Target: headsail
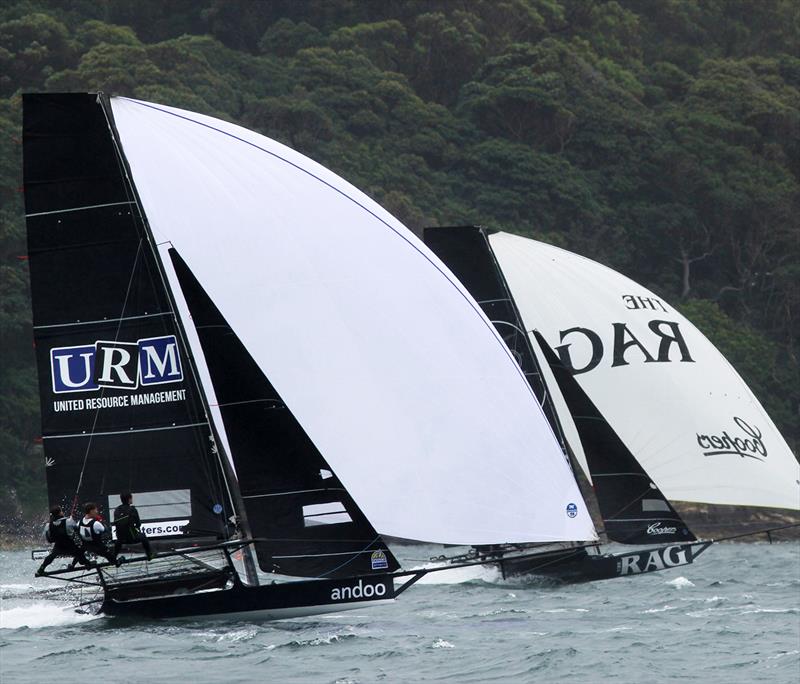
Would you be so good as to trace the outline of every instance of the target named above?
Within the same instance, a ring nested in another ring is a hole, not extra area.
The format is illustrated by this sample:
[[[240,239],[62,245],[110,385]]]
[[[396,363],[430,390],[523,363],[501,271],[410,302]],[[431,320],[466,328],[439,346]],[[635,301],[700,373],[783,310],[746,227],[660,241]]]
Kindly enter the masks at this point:
[[[94,95],[25,95],[24,100],[24,179],[35,340],[49,500],[67,507],[94,499],[106,513],[118,504],[120,492],[133,491],[146,530],[151,537],[224,536],[232,508],[217,456],[213,453],[210,430],[179,335],[175,315],[115,153],[106,119]]]
[[[483,543],[594,539],[594,532],[571,473],[528,386],[491,324],[445,266],[390,214],[333,173],[276,142],[236,126],[198,114],[123,98],[110,100],[119,134],[147,218],[160,243],[171,243],[260,369],[376,529],[393,536],[456,543]],[[531,444],[539,445],[540,459],[530,459]]]
[[[660,297],[619,273],[583,257],[549,245],[505,233],[492,234],[489,240],[529,331],[536,329],[574,374],[575,380],[669,500],[733,505],[800,509],[800,466],[784,439],[744,381],[705,336]]]
[[[537,341],[551,369],[577,428],[594,482],[594,489],[608,538],[614,541],[631,544],[651,543],[657,541],[666,543],[696,541],[695,537],[674,509],[581,388],[568,368],[559,359],[541,336],[535,333]]]
[[[342,577],[395,570],[400,566],[379,535],[365,517],[269,381],[264,375],[176,251],[172,248],[170,255],[200,341],[223,421],[252,535],[260,540],[255,547],[261,570],[308,577]]]

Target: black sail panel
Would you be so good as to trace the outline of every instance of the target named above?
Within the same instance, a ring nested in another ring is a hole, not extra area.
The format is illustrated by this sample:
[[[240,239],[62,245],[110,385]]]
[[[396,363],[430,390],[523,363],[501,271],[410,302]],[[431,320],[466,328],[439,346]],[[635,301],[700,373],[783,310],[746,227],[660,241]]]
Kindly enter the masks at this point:
[[[583,390],[573,376],[537,331],[536,338],[555,377],[578,431],[594,483],[595,492],[608,537],[614,541],[631,544],[692,541],[696,539],[689,529]]]
[[[306,577],[340,577],[396,570],[399,565],[381,538],[342,485],[331,468],[174,248],[170,255],[200,341],[219,405],[251,531],[254,537],[264,539],[255,545],[259,565],[263,571]]]
[[[158,538],[226,536],[226,519],[232,513],[217,456],[213,452],[209,426],[180,339],[175,317],[142,221],[125,180],[102,104],[94,94],[24,95],[23,106],[23,140],[26,217],[34,328],[49,501],[74,509],[83,501],[95,501],[106,514],[119,503],[120,492],[132,491],[146,531]]]

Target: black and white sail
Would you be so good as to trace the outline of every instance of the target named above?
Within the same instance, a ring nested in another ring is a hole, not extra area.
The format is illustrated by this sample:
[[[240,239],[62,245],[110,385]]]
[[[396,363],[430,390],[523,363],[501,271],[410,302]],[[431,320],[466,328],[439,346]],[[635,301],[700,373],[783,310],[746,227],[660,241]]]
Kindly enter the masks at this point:
[[[395,571],[399,564],[271,384],[174,249],[170,255],[202,347],[225,429],[252,535],[259,540],[255,545],[260,567],[266,572],[309,577],[343,577],[379,571]]]
[[[628,544],[645,544],[655,541],[667,543],[696,541],[695,537],[681,518],[576,381],[572,374],[539,334],[535,333],[537,341],[549,365],[577,429],[592,479],[606,534],[610,540]]]
[[[259,611],[272,618],[317,613],[390,600],[430,570],[393,573],[398,564],[376,530],[410,539],[459,544],[592,540],[595,532],[569,468],[532,391],[501,338],[462,285],[417,238],[379,206],[331,172],[266,137],[203,115],[129,99],[66,94],[27,96],[24,102],[25,182],[35,326],[49,492],[54,503],[95,499],[109,508],[120,491],[132,491],[151,536],[200,535],[225,540],[242,533],[257,535],[257,557],[262,570],[311,578],[258,586],[254,571],[243,584],[231,554],[250,547],[251,538],[211,543],[207,538],[157,556],[153,575],[139,558],[119,569],[97,568],[104,612],[165,617]],[[540,454],[535,463],[528,456],[532,443]]]
[[[168,529],[227,536],[230,516],[248,516],[252,532],[262,536],[258,560],[264,570],[318,577],[391,570],[397,565],[375,530],[398,537],[464,544],[592,540],[596,536],[569,468],[527,382],[496,331],[461,284],[433,254],[390,214],[330,171],[270,139],[210,117],[134,100],[76,94],[31,96],[25,100],[25,176],[36,331],[51,498],[93,498],[108,506],[120,491],[133,490],[138,507],[184,505],[185,518],[161,517]],[[534,463],[528,456],[532,443],[541,455]]]
[[[607,536],[614,541],[635,544],[651,542],[655,539],[665,542],[693,541],[694,537],[666,499],[661,494],[631,453],[576,383],[567,369],[559,364],[548,347],[545,357],[565,400],[571,423],[576,426],[582,457],[588,465],[594,484],[594,492]],[[527,333],[515,302],[492,251],[489,239],[493,232],[479,227],[426,227],[425,242],[449,266],[484,309],[513,352],[538,398],[553,429],[561,436],[564,447],[568,448],[561,432],[561,426],[533,347],[534,339]]]
[[[118,504],[120,492],[133,491],[145,529],[151,537],[226,537],[228,517],[234,513],[218,456],[213,452],[212,434],[181,338],[174,310],[118,158],[104,113],[94,95],[25,95],[24,100],[24,175],[35,346],[39,378],[44,449],[49,500],[72,510],[85,501],[95,501],[106,514]]]
[[[500,232],[489,235],[490,244],[529,332],[536,329],[568,369],[581,390],[669,501],[800,510],[800,465],[785,440],[747,385],[722,355],[695,326],[660,297],[630,279],[585,257],[531,239]]]

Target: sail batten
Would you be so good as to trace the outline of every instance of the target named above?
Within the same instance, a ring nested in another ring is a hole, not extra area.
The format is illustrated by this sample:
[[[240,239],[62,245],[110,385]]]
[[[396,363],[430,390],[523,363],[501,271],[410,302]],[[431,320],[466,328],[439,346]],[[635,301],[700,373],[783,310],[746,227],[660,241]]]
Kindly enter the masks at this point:
[[[30,213],[26,214],[26,218],[30,218],[44,216],[82,211],[101,208],[131,205],[135,203],[132,201],[124,201],[122,202],[116,202],[75,207],[59,209],[41,212]]]

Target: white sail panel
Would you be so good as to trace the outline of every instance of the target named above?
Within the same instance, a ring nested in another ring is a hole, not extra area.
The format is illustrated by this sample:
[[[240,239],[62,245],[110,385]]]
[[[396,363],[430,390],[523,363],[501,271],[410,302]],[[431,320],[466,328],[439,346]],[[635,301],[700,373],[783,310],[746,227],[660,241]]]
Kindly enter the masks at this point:
[[[800,466],[779,431],[740,376],[704,335],[665,301],[623,275],[583,257],[543,243],[505,233],[491,234],[490,241],[528,330],[538,329],[550,346],[580,372],[574,377],[668,499],[693,502],[800,509]]]
[[[530,389],[490,323],[441,262],[390,214],[335,174],[275,141],[222,121],[189,112],[116,97],[111,104],[121,141],[156,240],[171,242],[372,523],[383,534],[438,542],[467,543],[594,539],[594,531],[570,471]],[[579,514],[570,518],[566,507],[576,502]]]

